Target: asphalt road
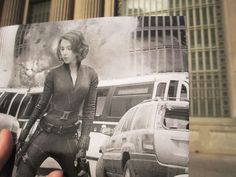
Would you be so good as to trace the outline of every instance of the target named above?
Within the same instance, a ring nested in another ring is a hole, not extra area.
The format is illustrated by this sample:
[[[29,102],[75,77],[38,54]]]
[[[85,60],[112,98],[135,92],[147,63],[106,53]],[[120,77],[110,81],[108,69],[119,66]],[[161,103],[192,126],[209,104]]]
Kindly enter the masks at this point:
[[[235,156],[231,155],[208,154],[197,153],[190,153],[189,170],[189,177],[236,177],[236,154]]]

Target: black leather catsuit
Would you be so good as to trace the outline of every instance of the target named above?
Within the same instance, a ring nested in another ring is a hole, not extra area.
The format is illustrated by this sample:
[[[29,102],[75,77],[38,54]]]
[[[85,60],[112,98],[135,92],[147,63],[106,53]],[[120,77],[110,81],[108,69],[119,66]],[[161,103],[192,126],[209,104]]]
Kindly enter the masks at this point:
[[[65,176],[72,177],[77,176],[75,167],[74,166],[74,160],[77,152],[80,148],[87,150],[89,145],[89,135],[95,112],[96,90],[98,82],[98,77],[96,72],[90,67],[83,65],[79,65],[77,79],[74,86],[73,84],[68,65],[64,64],[52,70],[48,73],[45,81],[43,93],[39,102],[31,116],[26,128],[24,130],[28,132],[39,116],[45,108],[51,97],[52,103],[46,115],[41,119],[38,127],[28,148],[26,153],[20,163],[17,170],[17,177],[34,177],[41,163],[49,156],[54,158],[59,163],[63,170]],[[83,105],[82,118],[81,135],[78,142],[77,134],[78,120],[78,113]]]

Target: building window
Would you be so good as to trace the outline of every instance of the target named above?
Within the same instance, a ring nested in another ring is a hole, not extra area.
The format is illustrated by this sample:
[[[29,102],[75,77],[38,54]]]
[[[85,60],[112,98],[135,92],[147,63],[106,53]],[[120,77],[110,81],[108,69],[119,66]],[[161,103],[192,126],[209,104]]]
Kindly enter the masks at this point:
[[[203,7],[202,10],[203,24],[206,25],[207,23],[207,11],[206,7]]]
[[[199,52],[198,55],[198,69],[201,70],[203,69],[203,65],[202,52]]]
[[[189,11],[189,16],[188,17],[189,21],[189,25],[192,26],[193,26],[193,10],[191,8]]]
[[[201,39],[201,30],[197,30],[197,41],[198,47],[201,47],[201,42],[202,44]]]
[[[208,33],[208,29],[204,29],[204,41],[205,47],[208,47],[209,45]]]
[[[210,17],[209,21],[210,19],[210,24],[214,24],[214,15],[213,6],[210,6],[209,9],[209,19]]]
[[[211,30],[211,43],[212,47],[215,47],[216,45],[216,41],[215,30],[213,27]]]
[[[29,5],[28,16],[27,23],[34,23],[45,22],[49,21],[49,16],[51,1],[49,0],[30,0]]]
[[[3,10],[4,0],[1,0],[0,3],[0,18],[1,20]]]
[[[196,19],[196,25],[200,25],[200,13],[199,8],[196,8],[195,11],[196,17],[195,15]]]
[[[169,0],[169,7],[172,8],[173,8],[173,0]]]
[[[194,42],[195,40],[194,35],[194,31],[192,29],[190,32],[190,39],[189,39],[191,42],[191,48],[194,48]]]
[[[17,31],[15,43],[15,54],[14,52],[15,57],[17,57],[21,55],[23,51],[27,48],[28,44],[28,41],[23,37],[26,35],[27,35],[30,29],[31,25],[23,25],[19,26],[19,27]]]
[[[210,54],[209,51],[206,51],[205,54],[205,60],[206,70],[210,70],[211,68],[210,58]]]
[[[216,51],[213,51],[212,54],[213,68],[214,69],[218,69],[218,60]]]
[[[195,53],[193,52],[191,53],[191,57],[192,63],[191,64],[193,72],[195,69],[196,71],[196,64]]]

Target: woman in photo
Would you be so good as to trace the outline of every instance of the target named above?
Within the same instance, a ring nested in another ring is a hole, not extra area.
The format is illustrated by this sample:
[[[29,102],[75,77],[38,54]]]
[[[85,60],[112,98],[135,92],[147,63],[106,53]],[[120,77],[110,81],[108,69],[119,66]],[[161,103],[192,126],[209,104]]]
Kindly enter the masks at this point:
[[[57,53],[59,60],[63,61],[63,64],[51,70],[46,77],[44,85],[44,89],[40,100],[34,110],[26,127],[22,132],[19,138],[19,144],[24,142],[32,127],[36,120],[40,118],[40,121],[38,126],[35,132],[29,141],[28,145],[26,144],[21,147],[18,154],[23,154],[18,157],[20,159],[17,170],[16,176],[21,177],[25,176],[30,177],[34,177],[43,161],[49,156],[55,159],[59,163],[63,170],[64,176],[71,177],[78,176],[78,171],[73,162],[79,153],[82,158],[84,158],[89,147],[90,136],[89,136],[95,113],[96,90],[98,82],[98,77],[93,68],[81,64],[82,60],[86,58],[89,48],[82,33],[79,31],[71,31],[62,36],[58,42]],[[82,124],[80,126],[79,113],[82,108]],[[50,106],[48,110],[45,114],[45,110],[50,101]],[[80,131],[78,132],[79,127],[81,127]],[[41,114],[44,114],[41,119]]]

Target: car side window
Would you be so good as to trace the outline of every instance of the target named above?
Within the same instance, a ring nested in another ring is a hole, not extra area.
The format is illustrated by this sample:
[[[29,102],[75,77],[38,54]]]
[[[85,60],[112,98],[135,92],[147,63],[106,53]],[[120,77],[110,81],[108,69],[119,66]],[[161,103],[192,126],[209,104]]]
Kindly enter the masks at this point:
[[[166,83],[162,82],[163,83],[159,83],[157,87],[156,97],[164,98],[164,96],[166,88]]]
[[[18,118],[23,118],[21,117],[25,115],[25,113],[26,109],[28,105],[29,104],[31,99],[32,99],[32,96],[31,95],[27,95],[24,99],[22,103],[19,111]]]
[[[174,80],[171,80],[169,85],[168,96],[169,100],[176,100],[177,91],[178,85],[178,81]]]
[[[9,115],[16,116],[17,111],[20,104],[24,96],[24,94],[18,94],[15,98],[11,106],[10,110]]]
[[[97,98],[96,102],[97,100],[96,107],[96,116],[101,116],[103,112],[106,100],[109,90],[108,88],[104,88],[102,89],[98,89],[97,92]]]
[[[115,134],[122,131],[123,132],[128,130],[130,126],[130,123],[133,117],[135,112],[136,112],[137,108],[133,108],[131,109],[125,113],[125,114],[121,119],[115,129],[114,135]]]
[[[39,94],[32,94],[31,98],[28,103],[26,109],[24,113],[24,116],[29,117],[33,111],[39,100],[41,95]]]
[[[125,119],[126,119],[125,123],[124,123],[122,128],[121,131],[122,132],[124,132],[130,130],[132,121],[134,117],[135,113],[137,109],[138,108],[132,108],[134,109],[130,110],[129,115],[127,115]]]
[[[176,108],[172,109],[168,109],[166,110],[163,122],[164,126],[170,129],[188,129],[189,123],[189,109],[179,108]]]
[[[0,107],[0,112],[6,114],[9,108],[10,104],[16,93],[7,93],[7,95],[3,98],[5,99],[1,100]]]
[[[186,86],[182,84],[181,88],[180,99],[181,100],[185,101],[186,99],[187,101],[187,90]]]
[[[110,109],[109,116],[115,117],[119,117],[121,116],[131,108],[135,106],[144,100],[149,99],[152,97],[154,83],[149,83],[145,84],[128,86],[124,86],[118,87],[116,88],[112,97]]]
[[[132,128],[134,130],[139,129],[143,129],[148,128],[152,112],[153,112],[153,106],[151,106],[148,104],[149,105],[145,105],[140,108],[135,115],[135,117],[133,121]]]

